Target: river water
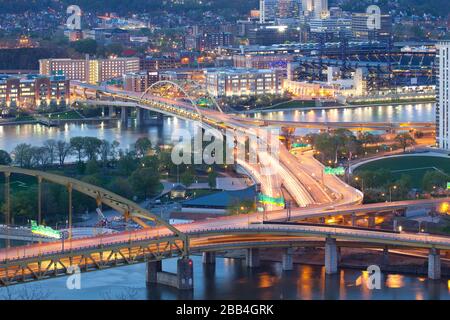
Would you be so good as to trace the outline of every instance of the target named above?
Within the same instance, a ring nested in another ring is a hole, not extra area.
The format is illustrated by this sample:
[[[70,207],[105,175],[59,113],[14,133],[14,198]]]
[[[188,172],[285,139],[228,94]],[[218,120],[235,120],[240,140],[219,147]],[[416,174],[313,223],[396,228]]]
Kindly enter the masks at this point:
[[[47,139],[69,140],[75,136],[91,136],[111,141],[116,140],[120,142],[120,148],[126,149],[140,137],[146,136],[154,143],[173,143],[171,136],[176,129],[192,129],[191,123],[174,118],[164,118],[162,125],[156,126],[137,127],[132,124],[126,128],[118,121],[91,123],[77,123],[67,124],[61,127],[53,127],[49,128],[41,125],[20,125],[0,126],[0,148],[11,152],[18,143],[27,143],[40,146]],[[328,121],[333,122],[347,121],[352,122],[364,121],[373,122],[397,122],[416,121],[423,122],[435,120],[435,108],[433,104],[424,104],[352,108],[302,111],[278,111],[263,113],[256,113],[254,117],[280,120],[322,122]],[[299,130],[301,134],[306,130]]]
[[[421,277],[393,274],[383,275],[381,289],[369,290],[364,282],[358,286],[358,279],[364,272],[356,270],[340,270],[339,275],[325,276],[324,267],[304,265],[294,265],[294,271],[285,272],[281,271],[281,263],[271,262],[263,262],[260,268],[252,270],[246,267],[244,261],[239,259],[217,258],[216,267],[202,265],[200,256],[194,256],[194,289],[192,293],[182,292],[161,285],[147,289],[145,282],[145,263],[81,274],[81,290],[69,290],[66,285],[67,277],[56,278],[22,285],[12,286],[7,290],[0,288],[0,299],[16,299],[26,297],[34,299],[65,300],[80,299],[97,300],[110,299],[159,300],[192,299],[223,299],[227,300],[258,299],[310,300],[314,299],[351,300],[364,300],[368,299],[389,300],[410,299],[414,300],[439,299],[450,299],[450,284],[447,280],[431,281]],[[176,271],[176,258],[163,261],[163,270],[172,272]]]
[[[15,286],[8,290],[0,289],[0,299],[14,298],[19,299],[33,298],[38,299],[175,299],[182,298],[205,299],[392,299],[450,299],[450,281],[430,281],[423,277],[391,274],[383,276],[383,284],[381,290],[368,290],[365,285],[356,285],[356,281],[363,273],[357,270],[341,270],[337,276],[326,276],[322,267],[296,265],[294,271],[282,272],[280,263],[263,263],[261,268],[254,270],[247,269],[241,260],[217,258],[216,269],[203,266],[200,257],[194,257],[195,288],[192,295],[180,294],[175,290],[161,286],[149,290],[145,284],[145,265],[141,264],[82,274],[82,290],[67,290],[65,277]],[[171,135],[177,129],[190,129],[191,125],[182,120],[171,118],[164,118],[163,124],[159,126],[137,127],[132,125],[126,128],[117,121],[92,124],[68,124],[59,128],[49,128],[39,125],[24,125],[0,126],[0,148],[11,152],[18,143],[27,143],[40,146],[46,139],[62,139],[68,141],[73,136],[92,136],[111,141],[116,140],[120,142],[120,147],[126,149],[140,137],[146,136],[154,143],[171,143]],[[435,108],[433,104],[416,104],[414,105],[373,107],[303,111],[282,111],[254,114],[255,117],[280,120],[307,121],[321,122],[326,121],[369,121],[373,122],[434,121]],[[174,272],[176,268],[176,260],[172,259],[164,262],[165,270]]]

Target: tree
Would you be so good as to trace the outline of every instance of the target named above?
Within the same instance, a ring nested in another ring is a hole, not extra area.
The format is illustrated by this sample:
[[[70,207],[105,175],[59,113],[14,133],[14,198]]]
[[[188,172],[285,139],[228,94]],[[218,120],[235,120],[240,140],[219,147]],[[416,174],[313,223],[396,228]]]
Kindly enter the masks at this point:
[[[14,162],[20,166],[21,167],[31,167],[32,163],[33,155],[32,146],[29,144],[24,143],[17,145],[13,151],[14,158]]]
[[[93,137],[84,137],[83,141],[83,145],[84,151],[89,161],[93,160],[97,161],[97,156],[100,152],[100,147],[101,149],[102,142],[100,139]]]
[[[149,139],[145,137],[140,137],[135,143],[134,148],[137,156],[139,157],[143,157],[151,150],[152,146],[152,144],[150,140]]]
[[[11,156],[10,156],[8,152],[4,150],[0,150],[0,165],[5,165],[9,166],[12,162]]]
[[[443,173],[439,171],[427,171],[424,176],[422,181],[423,189],[430,192],[434,190],[436,188],[443,188],[445,187],[448,180],[449,180],[448,176]]]
[[[159,171],[160,163],[159,164],[159,159],[156,155],[154,156],[146,156],[141,159],[140,160],[140,166],[142,167],[149,168],[156,171]]]
[[[125,176],[129,176],[137,167],[137,162],[135,161],[135,157],[133,152],[128,151],[124,152],[121,149],[119,152],[119,159],[117,165],[118,165],[118,169],[121,174]]]
[[[72,146],[68,143],[64,141],[60,140],[58,140],[56,146],[56,154],[58,158],[60,166],[63,166],[65,162],[66,157],[70,155],[72,151]]]
[[[83,54],[95,55],[97,51],[97,43],[95,40],[91,39],[82,39],[84,40],[79,40],[73,43],[72,45],[75,50],[80,53]]]
[[[101,140],[101,144],[99,150],[100,158],[104,167],[106,167],[108,163],[109,156],[111,155],[111,144],[106,140]]]
[[[78,158],[78,162],[81,163],[84,156],[84,152],[83,154],[84,148],[84,138],[82,137],[74,137],[70,139],[70,143],[71,149],[75,151],[77,154]]]
[[[213,170],[208,173],[208,184],[210,187],[211,188],[215,188],[216,186],[216,179],[218,175],[217,174],[214,170]]]
[[[127,179],[120,177],[115,177],[110,183],[107,187],[107,189],[119,195],[129,199],[133,197],[133,189],[130,183]]]
[[[32,166],[36,166],[39,167],[44,168],[51,164],[51,156],[49,150],[45,147],[33,147],[31,148],[32,156]]]
[[[405,152],[407,147],[411,146],[415,144],[415,140],[409,133],[405,132],[401,133],[400,133],[393,139],[401,146],[399,147],[403,148],[403,152]]]
[[[191,171],[192,170],[186,170],[180,177],[180,179],[181,183],[187,187],[194,183],[195,176],[194,175]]]
[[[149,195],[152,195],[157,193],[159,189],[160,185],[160,178],[158,172],[149,168],[139,168],[134,171],[131,176],[130,179],[131,184],[135,193],[145,198]]]
[[[56,149],[57,147],[57,143],[55,140],[51,139],[47,140],[46,140],[43,145],[47,152],[50,158],[50,163],[53,164],[55,160]]]
[[[94,175],[99,173],[99,167],[96,161],[94,160],[88,160],[86,164],[85,173],[85,174],[90,175]]]

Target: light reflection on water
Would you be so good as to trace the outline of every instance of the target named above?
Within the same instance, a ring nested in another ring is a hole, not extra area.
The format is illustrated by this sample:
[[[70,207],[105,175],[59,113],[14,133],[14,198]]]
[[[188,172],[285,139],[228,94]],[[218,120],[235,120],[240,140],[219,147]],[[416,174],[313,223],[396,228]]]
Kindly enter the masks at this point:
[[[317,110],[304,110],[273,112],[263,112],[255,113],[253,116],[257,118],[262,118],[276,120],[307,121],[313,121],[322,122],[326,121],[335,122],[349,121],[354,122],[402,122],[407,121],[426,122],[435,120],[435,103],[423,103],[423,104],[387,106],[372,106],[352,108]]]
[[[11,152],[17,144],[24,143],[28,143],[34,145],[42,145],[45,140],[50,139],[69,141],[71,137],[80,136],[89,136],[110,141],[116,140],[120,142],[120,148],[127,149],[140,137],[144,136],[149,137],[153,144],[170,142],[172,133],[177,129],[191,129],[191,124],[181,120],[177,120],[169,118],[164,118],[163,125],[150,125],[142,127],[130,126],[126,128],[118,121],[91,123],[69,123],[59,127],[46,127],[38,124],[34,125],[30,124],[16,125],[0,126],[0,148]]]
[[[159,142],[166,143],[172,143],[171,135],[177,129],[192,129],[192,123],[175,118],[165,118],[162,126],[150,125],[138,128],[134,126],[126,128],[118,121],[76,124],[72,123],[59,127],[50,128],[40,125],[22,125],[0,126],[0,149],[11,151],[18,143],[29,143],[33,145],[41,145],[46,139],[62,139],[68,141],[75,136],[88,136],[97,137],[111,141],[116,140],[120,142],[120,148],[127,149],[140,137],[145,136],[149,137],[154,144]],[[356,122],[360,121],[377,122],[434,121],[435,115],[435,107],[433,103],[396,106],[363,107],[340,109],[316,110],[303,111],[299,110],[261,113],[256,113],[254,117],[276,120],[305,121],[316,122]],[[307,133],[307,129],[300,129],[297,133],[302,134]]]
[[[28,291],[33,292],[42,290],[43,294],[40,298],[53,299],[189,299],[298,299],[306,300],[315,299],[347,299],[351,300],[370,299],[450,299],[447,280],[437,281],[420,281],[419,277],[394,274],[383,276],[382,289],[378,290],[369,290],[363,281],[361,285],[356,285],[356,280],[361,277],[363,272],[358,270],[342,270],[336,275],[326,275],[323,267],[296,265],[293,271],[285,272],[281,271],[281,263],[262,263],[261,268],[254,270],[248,269],[242,260],[217,258],[216,267],[204,266],[201,262],[201,257],[194,255],[194,280],[195,288],[193,293],[179,292],[171,288],[162,286],[147,288],[145,282],[145,264],[140,264],[81,274],[81,290],[66,290],[66,277],[47,280],[9,287],[12,294]],[[170,259],[163,262],[164,270],[175,272],[176,266],[176,259]],[[0,288],[0,299],[4,299],[5,289]]]

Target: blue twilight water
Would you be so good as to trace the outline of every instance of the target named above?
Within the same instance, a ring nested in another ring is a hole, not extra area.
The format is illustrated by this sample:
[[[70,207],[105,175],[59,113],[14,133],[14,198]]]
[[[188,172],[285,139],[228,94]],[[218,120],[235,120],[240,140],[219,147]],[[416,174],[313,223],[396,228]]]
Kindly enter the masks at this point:
[[[169,287],[161,286],[147,288],[145,282],[145,264],[139,264],[81,274],[81,290],[68,290],[66,286],[67,277],[46,280],[0,289],[0,299],[18,299],[22,298],[55,300],[62,299],[87,299],[91,300],[104,299],[166,300],[173,299],[224,299],[228,300],[249,299],[340,299],[344,300],[379,299],[393,300],[402,299],[450,299],[449,283],[445,280],[437,281],[431,281],[421,277],[391,274],[382,276],[382,288],[378,290],[369,290],[365,284],[357,285],[357,279],[364,274],[360,270],[341,270],[338,275],[326,276],[323,267],[296,265],[293,271],[285,272],[281,271],[281,263],[264,262],[260,268],[253,270],[246,267],[244,261],[237,259],[230,259],[218,258],[216,267],[204,266],[201,262],[201,257],[194,256],[194,292],[180,292]],[[176,259],[170,259],[163,262],[163,270],[175,272],[176,267]]]
[[[177,129],[191,129],[191,123],[174,118],[164,118],[162,126],[137,127],[133,125],[126,128],[117,121],[92,124],[70,124],[57,128],[50,128],[39,125],[22,125],[0,126],[0,149],[11,151],[18,143],[28,143],[34,145],[41,145],[46,139],[63,139],[67,141],[73,136],[92,136],[111,141],[116,140],[120,142],[120,148],[126,149],[140,137],[145,136],[149,137],[153,143],[172,143],[171,135]],[[322,122],[326,121],[335,122],[345,121],[352,122],[362,121],[375,122],[381,122],[418,121],[422,122],[435,120],[435,107],[433,103],[423,104],[391,106],[367,107],[303,111],[298,110],[288,111],[282,111],[254,114],[255,117],[279,120]],[[298,130],[302,133],[307,130]]]

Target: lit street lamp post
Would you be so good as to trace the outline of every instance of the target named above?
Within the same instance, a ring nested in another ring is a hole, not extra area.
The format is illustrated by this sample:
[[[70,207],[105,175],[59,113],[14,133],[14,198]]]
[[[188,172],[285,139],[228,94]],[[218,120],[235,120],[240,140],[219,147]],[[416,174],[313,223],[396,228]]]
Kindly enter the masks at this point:
[[[392,189],[396,190],[397,188],[397,187],[395,184],[393,187],[389,187],[390,201],[388,202],[392,202]]]

